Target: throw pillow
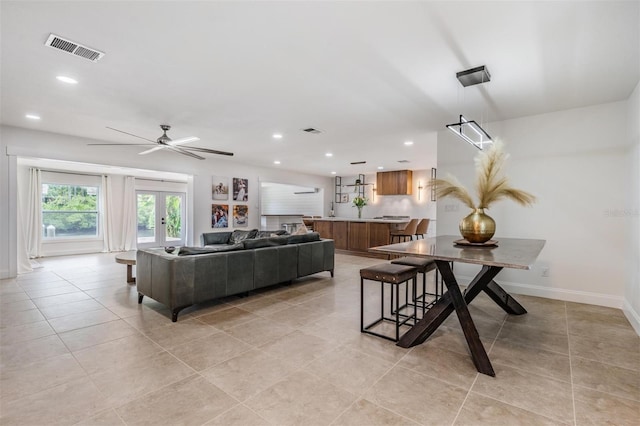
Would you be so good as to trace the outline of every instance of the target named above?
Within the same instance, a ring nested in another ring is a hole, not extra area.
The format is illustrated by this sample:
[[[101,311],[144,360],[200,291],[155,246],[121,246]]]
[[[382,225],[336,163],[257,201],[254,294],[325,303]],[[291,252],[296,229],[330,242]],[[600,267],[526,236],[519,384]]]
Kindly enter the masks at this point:
[[[208,245],[225,244],[229,244],[229,239],[232,233],[230,232],[211,232],[209,233],[203,233],[201,236],[201,245],[204,246]]]
[[[316,232],[312,232],[307,234],[299,235],[291,235],[287,237],[289,245],[290,244],[295,244],[316,241],[320,241],[320,235]]]
[[[305,226],[304,223],[300,224],[299,224],[296,230],[292,235],[303,235],[308,233],[308,230],[306,226]]]
[[[265,247],[269,247],[283,245],[287,245],[288,241],[287,237],[279,236],[274,237],[254,239],[246,239],[243,243],[245,249],[253,249]]]
[[[205,254],[225,252],[239,250],[241,250],[245,247],[241,244],[225,245],[220,245],[208,247],[192,247],[184,246],[179,249],[178,256],[184,256],[201,254]]]
[[[248,231],[242,230],[234,230],[229,239],[229,244],[235,244],[240,243],[247,239],[254,239],[258,233],[258,229],[253,229]]]

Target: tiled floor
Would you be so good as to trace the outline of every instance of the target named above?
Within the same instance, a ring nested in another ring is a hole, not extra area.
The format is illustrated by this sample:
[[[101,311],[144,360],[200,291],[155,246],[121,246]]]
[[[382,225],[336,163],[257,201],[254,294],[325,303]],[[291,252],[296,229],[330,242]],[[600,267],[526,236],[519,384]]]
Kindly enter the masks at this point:
[[[147,298],[138,306],[135,285],[126,285],[126,267],[114,263],[113,253],[43,259],[43,268],[15,279],[0,281],[1,312],[0,355],[0,425],[41,425],[66,424],[99,425],[145,424],[232,425],[439,425],[638,424],[640,417],[640,341],[620,310],[523,296],[517,297],[530,313],[520,317],[508,316],[483,294],[469,306],[497,374],[495,378],[476,373],[454,315],[425,343],[409,350],[359,332],[359,269],[381,261],[337,254],[336,276],[332,280],[326,272],[244,298],[234,298],[182,312],[177,323],[171,323],[167,309]],[[367,303],[373,308],[377,291],[367,295]]]

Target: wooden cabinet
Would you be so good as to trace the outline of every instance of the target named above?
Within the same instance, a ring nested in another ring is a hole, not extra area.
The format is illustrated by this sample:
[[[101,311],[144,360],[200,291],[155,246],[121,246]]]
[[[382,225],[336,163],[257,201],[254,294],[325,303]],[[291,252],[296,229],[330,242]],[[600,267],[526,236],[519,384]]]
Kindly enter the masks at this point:
[[[348,222],[348,250],[353,251],[366,251],[369,247],[369,223],[365,222]]]
[[[333,237],[336,249],[347,250],[348,248],[348,222],[344,221],[334,221],[333,224]]]
[[[373,223],[373,222],[369,224],[369,247],[375,247],[390,244],[390,225],[385,223]]]
[[[399,170],[401,171],[377,172],[377,179],[376,195],[412,195],[412,170]]]
[[[321,220],[316,219],[314,222],[314,230],[320,234],[321,238],[333,239],[336,249],[350,252],[350,253],[372,257],[386,258],[386,255],[376,254],[367,252],[369,248],[379,246],[390,244],[390,231],[396,228],[396,224],[380,222],[370,222],[354,220]]]
[[[319,233],[321,238],[329,239],[333,239],[333,222],[329,221],[325,221],[315,220],[314,223],[314,231]]]

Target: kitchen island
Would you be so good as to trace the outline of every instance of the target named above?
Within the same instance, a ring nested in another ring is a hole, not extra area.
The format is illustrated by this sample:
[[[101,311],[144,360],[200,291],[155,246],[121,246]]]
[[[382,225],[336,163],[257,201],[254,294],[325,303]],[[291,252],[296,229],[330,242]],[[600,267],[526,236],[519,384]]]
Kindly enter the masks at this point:
[[[336,251],[365,256],[370,257],[379,257],[386,258],[386,256],[381,254],[368,252],[368,248],[390,244],[390,232],[404,228],[409,221],[409,218],[403,219],[358,219],[334,217],[324,217],[319,219],[314,219],[314,231],[318,232],[322,238],[329,238],[334,240]]]

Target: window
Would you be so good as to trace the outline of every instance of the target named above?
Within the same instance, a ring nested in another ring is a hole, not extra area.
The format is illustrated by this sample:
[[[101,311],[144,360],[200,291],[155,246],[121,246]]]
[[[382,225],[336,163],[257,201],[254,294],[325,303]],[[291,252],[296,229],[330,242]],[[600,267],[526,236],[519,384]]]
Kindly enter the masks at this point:
[[[42,202],[43,236],[45,240],[56,238],[95,238],[99,236],[98,209],[98,186],[88,186],[64,184],[42,183]]]

